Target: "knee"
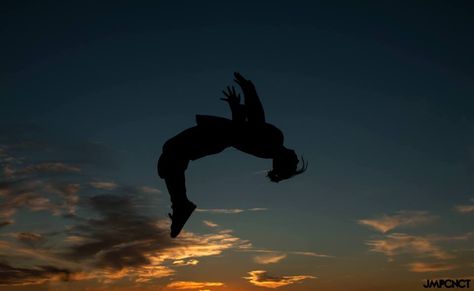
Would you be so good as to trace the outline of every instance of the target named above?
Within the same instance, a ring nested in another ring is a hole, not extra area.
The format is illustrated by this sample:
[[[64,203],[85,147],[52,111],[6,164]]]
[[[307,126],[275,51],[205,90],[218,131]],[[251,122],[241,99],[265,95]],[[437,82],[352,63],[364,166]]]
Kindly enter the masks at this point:
[[[160,178],[164,179],[166,175],[166,173],[170,167],[169,164],[169,158],[164,152],[160,157],[157,164],[157,171]]]
[[[160,157],[158,161],[157,167],[158,175],[164,179],[169,176],[172,176],[177,174],[184,173],[188,166],[189,160],[185,158],[179,157],[175,155],[169,154],[164,152]]]

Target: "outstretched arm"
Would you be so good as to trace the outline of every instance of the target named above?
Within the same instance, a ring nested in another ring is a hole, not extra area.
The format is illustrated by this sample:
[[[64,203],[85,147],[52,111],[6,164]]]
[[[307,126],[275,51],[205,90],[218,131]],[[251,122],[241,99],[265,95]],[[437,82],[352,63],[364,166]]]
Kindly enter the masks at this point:
[[[237,94],[234,87],[233,86],[231,87],[227,86],[227,91],[223,90],[223,94],[228,98],[221,98],[221,100],[228,102],[229,105],[232,113],[232,120],[239,122],[244,122],[245,120],[245,106],[241,104],[240,103],[240,94]]]
[[[235,71],[234,76],[234,81],[240,86],[242,90],[244,95],[244,99],[246,114],[249,123],[265,123],[265,116],[263,107],[257,93],[254,85],[251,81],[246,79],[239,73]]]

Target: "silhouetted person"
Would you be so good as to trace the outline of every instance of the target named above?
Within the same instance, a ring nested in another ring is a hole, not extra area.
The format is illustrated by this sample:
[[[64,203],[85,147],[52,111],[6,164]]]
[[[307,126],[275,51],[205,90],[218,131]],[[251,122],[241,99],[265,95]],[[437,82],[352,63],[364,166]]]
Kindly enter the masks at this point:
[[[187,198],[185,184],[185,174],[189,161],[196,160],[205,156],[218,153],[229,147],[233,147],[243,152],[262,158],[273,160],[273,169],[266,174],[272,182],[278,182],[305,171],[307,166],[302,159],[302,168],[296,169],[299,162],[296,152],[283,146],[284,138],[282,133],[279,129],[265,121],[264,111],[254,86],[252,82],[238,73],[234,73],[235,81],[242,89],[244,96],[244,104],[240,104],[240,94],[237,94],[234,87],[227,87],[227,91],[222,91],[227,98],[220,98],[229,104],[232,114],[232,120],[220,117],[201,115],[196,115],[197,126],[187,129],[170,139],[164,144],[162,153],[158,162],[158,175],[165,180],[171,199],[173,213],[169,215],[172,220],[171,229],[171,237],[176,237],[197,206]]]

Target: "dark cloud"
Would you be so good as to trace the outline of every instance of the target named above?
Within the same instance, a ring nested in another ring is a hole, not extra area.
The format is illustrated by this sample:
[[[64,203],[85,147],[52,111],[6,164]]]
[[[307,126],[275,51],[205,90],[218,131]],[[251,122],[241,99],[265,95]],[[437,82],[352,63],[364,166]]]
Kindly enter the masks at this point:
[[[133,201],[130,197],[122,195],[100,195],[89,198],[89,205],[100,214],[100,218],[96,219],[88,219],[84,223],[77,225],[71,230],[71,234],[84,238],[85,242],[81,244],[73,246],[71,250],[65,256],[75,260],[80,260],[93,257],[97,257],[96,265],[102,267],[117,269],[127,267],[144,265],[150,263],[145,254],[152,251],[157,251],[172,245],[171,239],[169,238],[168,229],[161,228],[157,225],[155,220],[137,213]]]
[[[58,268],[51,266],[39,266],[35,268],[16,268],[4,263],[0,263],[0,285],[23,285],[40,284],[49,281],[68,281],[71,273],[69,270],[65,269]]]
[[[151,264],[155,267],[163,268],[163,261],[168,260],[187,259],[205,256],[219,255],[224,250],[248,243],[228,233],[221,233],[205,235],[196,235],[191,233],[183,232],[178,240],[171,239],[169,235],[169,224],[159,221],[155,218],[141,214],[137,209],[137,192],[133,192],[130,186],[123,189],[118,189],[110,194],[93,196],[88,199],[88,206],[99,214],[99,218],[78,220],[78,224],[68,231],[69,236],[79,238],[79,242],[71,247],[68,251],[63,254],[63,258],[68,260],[92,262],[97,269],[114,270],[148,268]],[[129,189],[128,195],[120,194],[125,189]]]

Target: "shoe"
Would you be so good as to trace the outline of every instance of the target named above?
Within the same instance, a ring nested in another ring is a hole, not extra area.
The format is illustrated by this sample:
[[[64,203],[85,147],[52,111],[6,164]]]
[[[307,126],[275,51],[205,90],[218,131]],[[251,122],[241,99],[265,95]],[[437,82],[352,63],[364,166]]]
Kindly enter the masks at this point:
[[[172,221],[171,226],[171,232],[170,234],[172,238],[176,238],[179,234],[187,221],[193,212],[196,208],[196,206],[193,202],[189,201],[182,205],[173,205],[173,214],[168,213],[168,215]]]

